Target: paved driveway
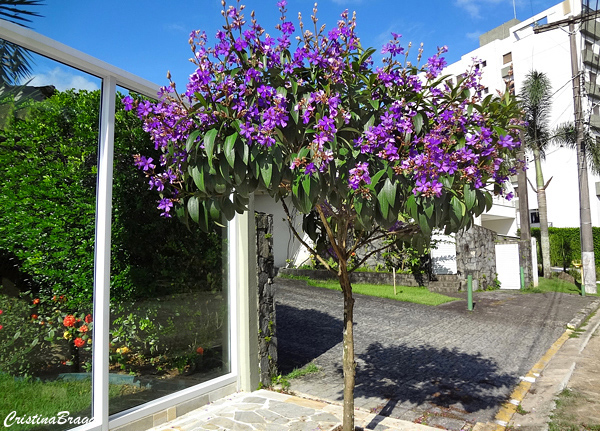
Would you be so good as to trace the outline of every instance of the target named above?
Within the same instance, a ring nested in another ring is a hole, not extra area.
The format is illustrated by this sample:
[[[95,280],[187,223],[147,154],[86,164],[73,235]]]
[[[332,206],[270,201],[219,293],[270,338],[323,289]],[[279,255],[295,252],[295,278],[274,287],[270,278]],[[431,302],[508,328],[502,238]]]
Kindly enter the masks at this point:
[[[553,293],[524,295],[505,291],[475,293],[475,310],[469,313],[465,299],[434,307],[356,295],[355,314],[355,336],[357,368],[355,396],[357,406],[388,416],[413,421],[424,421],[430,425],[441,425],[448,429],[468,429],[471,423],[492,421],[501,403],[508,397],[517,383],[563,333],[566,325],[577,312],[595,298]],[[308,286],[302,281],[277,278],[275,282],[279,368],[284,373],[313,361],[322,371],[292,381],[292,391],[341,403],[343,382],[341,368],[342,346],[342,294],[338,292]]]

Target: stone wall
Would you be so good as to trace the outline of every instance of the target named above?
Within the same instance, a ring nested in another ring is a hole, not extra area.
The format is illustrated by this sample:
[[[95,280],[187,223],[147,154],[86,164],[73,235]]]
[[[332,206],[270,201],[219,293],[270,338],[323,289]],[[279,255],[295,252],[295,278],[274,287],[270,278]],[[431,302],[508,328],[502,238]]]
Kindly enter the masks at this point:
[[[456,235],[456,256],[457,272],[460,277],[466,280],[468,275],[471,274],[473,279],[473,290],[482,290],[493,284],[497,276],[496,267],[496,261],[495,244],[497,235],[495,232],[477,225],[474,225],[467,230],[461,230]]]
[[[271,385],[271,377],[277,375],[277,355],[276,318],[273,283],[274,273],[273,240],[273,215],[255,212],[256,230],[257,272],[258,295],[259,355],[260,381],[261,385],[267,387]]]

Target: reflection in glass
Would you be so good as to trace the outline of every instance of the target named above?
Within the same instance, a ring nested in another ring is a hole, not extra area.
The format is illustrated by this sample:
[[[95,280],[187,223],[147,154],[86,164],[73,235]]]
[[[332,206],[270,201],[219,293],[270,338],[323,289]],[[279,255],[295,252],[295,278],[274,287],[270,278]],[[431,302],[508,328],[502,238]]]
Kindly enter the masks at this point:
[[[0,412],[6,415],[13,411],[15,419],[37,415],[39,420],[56,421],[58,412],[69,411],[65,426],[52,425],[51,429],[67,429],[87,421],[91,413],[91,372],[93,318],[92,314],[95,204],[99,113],[99,91],[88,92],[79,88],[67,88],[65,80],[60,81],[58,77],[70,77],[72,83],[85,82],[99,88],[99,80],[32,54],[33,73],[16,85],[0,84],[0,382],[3,394],[0,398]],[[28,425],[13,425],[10,429],[39,429],[39,421]],[[43,70],[56,70],[54,77]]]
[[[228,299],[222,254],[224,237],[223,232],[204,233],[192,224],[188,227],[176,218],[162,218],[157,208],[159,196],[156,190],[150,190],[145,173],[150,173],[154,164],[159,165],[160,152],[155,150],[135,113],[124,111],[121,101],[125,94],[118,94],[115,130],[115,150],[113,202],[111,278],[110,381],[128,380],[138,391],[127,396],[109,400],[110,414],[130,408],[225,374],[229,372],[227,315]],[[150,159],[147,171],[140,171],[134,165],[134,156],[140,153]]]

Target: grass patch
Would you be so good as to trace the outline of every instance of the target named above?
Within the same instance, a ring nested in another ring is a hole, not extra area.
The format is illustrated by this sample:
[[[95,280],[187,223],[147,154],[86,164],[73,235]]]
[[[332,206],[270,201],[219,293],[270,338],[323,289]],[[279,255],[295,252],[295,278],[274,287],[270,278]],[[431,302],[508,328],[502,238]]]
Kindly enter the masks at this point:
[[[320,371],[318,367],[314,363],[310,363],[305,366],[301,368],[296,368],[292,371],[286,375],[280,375],[272,378],[272,385],[279,385],[284,392],[289,390],[290,386],[290,380],[304,376],[308,374],[316,373]]]
[[[558,396],[556,400],[556,408],[552,414],[550,423],[548,425],[549,431],[600,431],[600,424],[592,424],[581,422],[574,413],[574,408],[588,401],[583,395],[569,389],[564,389]]]
[[[457,300],[457,298],[454,298],[430,291],[425,287],[396,286],[397,295],[394,295],[394,289],[392,285],[353,283],[352,288],[354,293],[401,301],[434,306]],[[285,278],[300,279],[306,281],[309,285],[334,290],[341,291],[338,280],[314,280],[307,277],[293,276],[286,275]]]
[[[6,374],[0,374],[0,384],[3,394],[11,394],[0,398],[0,414],[3,421],[10,412],[15,411],[18,417],[38,415],[39,418],[54,418],[59,412],[68,411],[72,419],[79,416],[82,421],[84,417],[90,418],[91,414],[92,390],[91,380],[73,381],[56,380],[43,382],[38,380],[18,379]],[[58,430],[73,428],[75,425],[49,425],[45,426],[33,424],[25,425],[15,423],[10,427],[10,431],[31,430],[43,430],[47,429]],[[126,385],[109,385],[109,397],[113,398],[137,392],[139,388]]]
[[[551,279],[540,277],[538,287],[534,288],[530,288],[519,291],[525,293],[537,293],[554,292],[558,292],[577,295],[581,295],[581,288],[574,284],[563,280],[551,278]],[[590,294],[585,295],[592,296],[598,296],[598,294],[594,295]]]

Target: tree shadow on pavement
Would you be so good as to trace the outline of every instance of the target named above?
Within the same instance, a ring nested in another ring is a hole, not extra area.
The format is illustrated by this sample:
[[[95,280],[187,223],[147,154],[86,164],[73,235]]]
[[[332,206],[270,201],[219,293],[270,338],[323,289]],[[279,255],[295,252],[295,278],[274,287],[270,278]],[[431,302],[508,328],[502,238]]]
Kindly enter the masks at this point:
[[[519,382],[518,376],[502,373],[494,361],[479,355],[468,354],[454,349],[443,348],[439,349],[431,346],[415,346],[400,345],[385,347],[378,343],[371,343],[365,353],[357,354],[358,367],[356,377],[355,398],[364,397],[378,397],[388,400],[377,413],[382,416],[390,416],[396,406],[403,403],[421,406],[425,404],[434,407],[450,409],[454,412],[468,414],[484,410],[496,409],[506,400],[512,389]],[[341,366],[337,372],[342,373]]]
[[[322,312],[310,309],[300,309],[277,303],[277,326],[276,330],[278,346],[278,368],[280,373],[287,374],[295,368],[301,368],[342,341],[343,326],[342,321]]]

